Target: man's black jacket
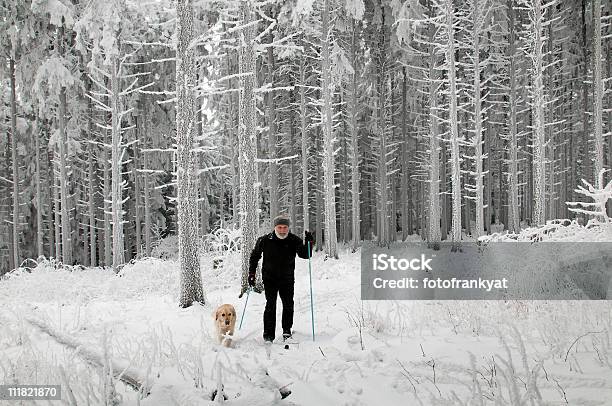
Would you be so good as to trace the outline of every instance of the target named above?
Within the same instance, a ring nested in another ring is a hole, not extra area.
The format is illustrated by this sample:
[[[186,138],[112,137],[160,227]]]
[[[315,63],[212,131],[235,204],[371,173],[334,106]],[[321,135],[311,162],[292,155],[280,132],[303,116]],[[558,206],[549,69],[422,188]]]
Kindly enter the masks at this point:
[[[308,259],[308,249],[307,245],[303,243],[302,239],[295,234],[289,233],[285,239],[281,239],[276,236],[275,231],[258,238],[254,248],[251,253],[250,262],[249,273],[253,275],[255,274],[258,262],[263,254],[262,277],[263,280],[294,281],[295,258],[296,254],[301,258]]]

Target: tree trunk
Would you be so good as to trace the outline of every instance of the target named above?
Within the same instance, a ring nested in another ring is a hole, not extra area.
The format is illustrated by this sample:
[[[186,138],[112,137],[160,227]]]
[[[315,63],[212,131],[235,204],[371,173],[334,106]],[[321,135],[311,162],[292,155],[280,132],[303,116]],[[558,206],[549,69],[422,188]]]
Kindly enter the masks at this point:
[[[375,58],[376,66],[376,98],[375,102],[376,118],[376,135],[378,140],[377,179],[378,222],[378,244],[381,246],[387,246],[390,240],[389,223],[389,192],[387,172],[387,127],[386,123],[387,97],[386,89],[387,71],[387,45],[384,16],[384,5],[381,5],[381,13],[382,19],[378,34],[378,41],[376,44],[376,54]]]
[[[194,38],[194,16],[192,0],[176,0],[176,36],[177,40],[176,53],[176,92],[177,166],[177,197],[178,231],[180,267],[181,273],[179,306],[184,307],[189,307],[195,302],[204,303],[204,294],[202,284],[198,251],[199,245],[199,230],[197,204],[198,189],[197,162],[197,154],[194,150],[194,134],[196,130],[196,94],[195,49],[189,45]]]
[[[37,115],[35,120],[35,125],[33,133],[35,140],[35,149],[36,165],[35,172],[36,202],[37,246],[37,256],[40,257],[44,256],[44,235],[43,212],[43,200],[41,182],[41,169],[40,138],[41,134],[46,130],[45,121],[39,119]]]
[[[440,144],[437,111],[437,96],[439,87],[438,82],[437,58],[435,48],[432,44],[430,51],[429,82],[429,183],[429,194],[428,198],[429,202],[427,214],[429,221],[427,235],[427,239],[428,247],[438,251],[440,245],[441,238],[440,219],[440,200],[439,196],[440,192]],[[435,30],[431,29],[430,39],[433,40]]]
[[[532,56],[533,70],[534,74],[533,79],[533,96],[532,96],[534,147],[533,155],[534,175],[534,204],[535,202],[533,222],[537,225],[543,225],[546,219],[545,212],[545,130],[544,104],[543,67],[543,60],[542,49],[543,47],[542,6],[539,1],[534,1],[532,11],[532,27],[534,38],[533,43]]]
[[[60,189],[61,229],[62,253],[62,263],[69,265],[73,265],[71,231],[68,204],[68,184],[67,141],[67,135],[65,118],[67,102],[66,97],[66,90],[63,86],[60,90],[59,119],[60,140],[59,141],[60,169]]]
[[[112,266],[114,271],[118,272],[120,268],[124,263],[124,243],[123,220],[123,198],[122,191],[123,187],[122,170],[122,165],[124,149],[122,143],[119,94],[120,90],[118,66],[118,60],[116,56],[112,56],[110,69],[111,95],[110,99],[111,105],[111,125],[112,129],[111,136],[111,197],[112,231],[113,235],[112,242]]]
[[[256,117],[254,92],[256,75],[255,70],[254,27],[250,25],[243,29],[240,35],[239,67],[240,79],[239,119],[238,132],[239,136],[240,188],[240,223],[242,231],[241,252],[241,267],[242,271],[241,288],[241,293],[246,292],[248,285],[248,274],[250,254],[255,244],[259,224],[257,211],[258,205],[256,186],[257,178],[255,125],[257,125]],[[242,24],[246,25],[252,23],[253,13],[253,5],[251,0],[241,0],[240,9],[242,20]],[[258,270],[257,280],[260,287],[261,274]]]
[[[271,222],[279,213],[279,184],[278,175],[279,173],[277,163],[273,161],[277,156],[277,121],[274,97],[275,92],[271,91],[266,93],[268,109],[268,151],[270,160],[269,165],[269,180],[270,218]],[[267,47],[267,63],[268,83],[274,88],[274,70],[275,64],[273,51],[273,47]],[[273,38],[271,31],[268,36],[269,42],[273,43]]]
[[[320,187],[323,181],[321,172],[322,166],[322,161],[315,155],[316,163],[316,183],[317,187],[315,187],[316,205],[316,220],[315,227],[316,233],[315,238],[317,242],[316,247],[316,251],[321,251],[323,248],[323,241],[324,243],[323,234],[324,231],[323,226],[324,221],[323,216],[324,206],[322,194]],[[321,145],[320,134],[316,134],[316,150],[319,151],[321,150]]]
[[[407,129],[407,80],[406,67],[402,67],[402,86],[401,129],[401,151],[400,164],[401,168],[400,175],[400,200],[402,239],[402,241],[405,241],[408,235],[412,233],[409,227],[411,223],[409,219],[410,218],[409,211],[410,206],[409,201],[412,197],[409,188],[409,160],[408,156],[409,146],[409,135]]]
[[[203,236],[209,233],[209,213],[210,209],[208,200],[207,179],[207,173],[204,172],[198,175],[199,183],[199,194],[198,207],[200,215],[200,232]],[[196,135],[198,138],[202,136],[203,132],[202,101],[198,100],[196,115]],[[201,169],[204,165],[204,158],[203,154],[200,154],[199,159],[199,166]],[[232,136],[226,126],[227,138]],[[219,176],[221,180],[220,184],[223,184],[222,172],[220,172]],[[223,201],[221,197],[221,202]],[[231,89],[231,82],[230,87]]]
[[[48,186],[47,193],[48,198],[47,203],[48,207],[47,224],[47,230],[49,238],[48,253],[48,258],[57,258],[55,255],[55,238],[54,213],[55,215],[54,206],[54,196],[55,184],[53,150],[49,148],[46,149],[47,171],[47,181],[46,185]],[[48,147],[49,138],[45,138],[45,143]]]
[[[480,7],[484,6],[477,0],[472,0],[471,4],[472,8],[473,23],[474,23],[472,35],[473,55],[472,61],[474,72],[473,82],[474,102],[474,136],[473,141],[474,155],[475,197],[475,236],[478,237],[484,235],[484,207],[483,162],[484,158],[482,149],[483,139],[482,106],[483,102],[481,92],[480,43],[480,34],[484,27],[482,26],[484,17],[480,16]],[[468,216],[465,220],[470,220]]]
[[[508,230],[512,233],[518,233],[520,229],[519,199],[518,188],[518,147],[517,120],[517,86],[515,54],[516,53],[515,44],[516,41],[515,32],[514,7],[513,0],[508,0],[507,5],[508,9],[509,27],[509,43],[508,54],[510,63],[509,70],[509,98],[508,102],[509,110],[509,200],[509,211]]]
[[[97,266],[96,221],[96,216],[95,218],[96,210],[95,198],[96,188],[96,178],[94,170],[94,163],[96,159],[96,155],[93,144],[90,144],[88,148],[89,155],[88,156],[89,160],[88,164],[89,196],[88,206],[89,216],[89,228],[90,250],[90,266],[95,267]],[[92,127],[90,123],[90,134],[92,134]]]
[[[11,116],[11,138],[10,142],[11,148],[12,176],[12,184],[13,188],[12,195],[13,200],[12,207],[12,270],[20,266],[19,243],[19,178],[17,156],[17,149],[16,98],[15,62],[11,57],[9,62],[11,94],[10,92]]]
[[[581,173],[580,177],[587,180],[593,184],[591,181],[591,176],[593,175],[591,167],[592,154],[589,147],[589,140],[590,136],[589,131],[589,118],[588,97],[589,91],[588,78],[589,56],[589,48],[587,38],[587,21],[586,16],[588,0],[582,0],[581,9],[582,31],[582,49],[583,53],[582,74],[582,81],[580,85],[582,89],[582,98],[583,106],[582,113],[583,117],[582,148],[581,158],[582,162],[581,169]],[[581,180],[577,179],[574,188],[581,184]]]
[[[141,201],[140,170],[140,150],[138,142],[135,142],[133,148],[134,159],[133,166],[134,192],[135,223],[136,251],[137,258],[142,257],[142,237],[141,216],[142,218],[141,209],[142,205]],[[136,117],[136,127],[137,141],[141,139],[140,135],[141,131],[141,117]]]
[[[300,121],[301,143],[302,190],[302,203],[303,225],[303,230],[308,230],[310,227],[309,198],[308,177],[309,173],[308,166],[309,157],[308,144],[309,143],[307,129],[307,113],[305,89],[306,83],[306,72],[305,58],[300,58],[299,65],[299,81],[300,85],[299,89],[300,95]]]
[[[89,240],[89,264],[92,268],[97,266],[96,221],[96,199],[95,201],[97,179],[95,170],[96,154],[94,148],[94,110],[92,100],[88,98],[87,107],[87,124],[88,122],[87,133],[90,141],[87,148],[88,158],[87,164],[88,212],[88,222],[89,230],[88,234]],[[85,74],[85,79],[86,93],[91,93],[92,82]]]
[[[443,192],[444,192],[441,197],[441,203],[437,203],[441,205],[440,224],[441,229],[440,234],[441,240],[444,241],[448,239],[450,212],[450,201],[448,193],[446,193],[448,181],[448,155],[447,146],[445,142],[440,143],[438,142],[441,148],[440,155],[441,159],[439,164],[440,170],[440,179],[439,183],[441,183]]]
[[[108,157],[108,151],[106,146],[108,143],[108,130],[105,130],[104,145],[102,149],[103,173],[103,192],[104,200],[103,198],[104,214],[104,266],[108,266],[112,264],[112,240],[111,217],[111,186],[110,165]],[[109,124],[108,116],[106,116],[105,124]]]
[[[60,183],[58,177],[57,158],[54,151],[53,165],[54,167],[53,173],[54,177],[54,186],[53,190],[54,200],[54,224],[55,246],[55,257],[57,261],[63,262],[62,252],[61,248],[62,246],[61,227],[60,204],[60,197],[59,193]]]
[[[350,235],[349,208],[349,190],[350,186],[348,169],[349,171],[348,160],[348,145],[346,137],[347,132],[346,121],[344,121],[344,131],[342,135],[342,161],[341,165],[342,171],[342,214],[342,239],[343,243],[347,243]]]
[[[234,93],[231,93],[229,98],[230,106],[230,115],[229,119],[230,125],[230,131],[232,135],[231,141],[230,143],[232,147],[231,160],[230,164],[231,166],[231,177],[233,186],[232,189],[232,217],[233,223],[237,226],[239,226],[240,215],[239,214],[239,188],[234,186],[240,185],[240,176],[238,165],[239,150],[238,145],[238,134],[236,106]],[[231,58],[228,58],[228,73],[234,73],[231,62],[234,60],[232,56]],[[232,84],[234,82],[230,80],[230,88],[234,88]]]
[[[607,120],[608,142],[608,169],[612,169],[612,109],[608,108]],[[607,59],[606,68],[607,72],[606,77],[608,78],[612,78],[612,57],[610,57],[612,49],[611,41],[608,41],[607,50],[606,56],[608,55]],[[612,218],[612,204],[608,204],[608,216]],[[612,99],[612,95],[608,94],[607,106],[610,106],[610,102]],[[608,181],[612,180],[612,173],[609,173],[608,177]]]
[[[461,206],[462,202],[461,189],[460,160],[459,141],[457,117],[458,112],[457,103],[457,91],[456,78],[455,55],[454,22],[454,5],[452,0],[445,0],[445,12],[447,42],[445,58],[448,70],[449,94],[449,115],[450,137],[451,171],[452,205],[452,219],[451,230],[452,250],[456,251],[461,240]]]
[[[351,43],[351,59],[354,70],[351,79],[351,89],[349,113],[350,118],[351,154],[351,207],[352,217],[351,221],[352,229],[352,251],[355,252],[359,244],[361,236],[361,227],[360,223],[361,219],[360,212],[360,183],[359,150],[358,113],[358,81],[357,48],[358,35],[356,23],[353,20],[353,29]]]
[[[297,195],[296,186],[296,175],[295,160],[291,158],[290,167],[290,173],[289,178],[291,195],[290,196],[290,219],[292,227],[295,231],[297,228],[296,200]],[[294,150],[295,146],[294,137],[293,112],[291,111],[287,114],[289,114],[289,125],[290,143],[290,147],[289,154],[293,155]],[[294,104],[295,100],[293,92],[291,94],[291,103]]]
[[[397,203],[398,198],[397,197],[397,178],[398,180],[397,171],[388,176],[389,178],[390,192],[390,213],[388,221],[389,238],[391,242],[397,241],[397,214],[398,210]],[[396,87],[395,76],[393,72],[391,72],[386,83],[387,89],[386,93],[390,95],[390,104],[388,107],[389,111],[390,133],[390,146],[397,142],[395,116],[395,107],[396,103],[395,98],[395,92],[393,91]],[[393,162],[393,166],[395,166],[396,162]],[[393,168],[391,168],[391,169],[393,173]]]
[[[547,43],[549,60],[546,62],[549,66],[549,72],[546,76],[546,86],[548,93],[546,98],[548,102],[545,112],[549,116],[545,121],[552,123],[545,127],[546,139],[545,156],[549,158],[547,161],[547,170],[546,197],[547,207],[545,210],[545,220],[556,218],[555,209],[555,185],[556,181],[555,166],[555,136],[554,132],[555,112],[555,108],[556,102],[554,93],[554,68],[553,63],[555,62],[554,51],[554,25],[555,21],[554,11],[555,7],[551,7],[549,14],[550,23],[548,26],[548,34]]]
[[[144,203],[144,216],[145,222],[144,226],[145,248],[145,256],[147,257],[151,256],[151,237],[152,217],[150,201],[151,197],[150,195],[149,162],[148,152],[144,151],[143,154],[143,173],[144,193],[143,197]],[[149,146],[150,123],[151,117],[148,110],[148,100],[145,94],[143,97],[143,115],[142,120],[144,127],[143,146],[143,150],[147,149]]]
[[[533,170],[534,166],[534,160],[532,159],[534,150],[533,143],[532,144],[533,136],[530,141],[525,135],[524,140],[524,148],[526,159],[525,167],[526,183],[525,187],[526,191],[526,195],[524,199],[526,210],[525,209],[527,223],[532,227],[534,224],[534,174]],[[529,114],[528,117],[529,123],[528,127],[533,128],[533,114]]]
[[[331,45],[329,41],[331,30],[329,19],[330,17],[330,9],[329,0],[324,0],[324,8],[322,12],[322,49],[321,54],[322,64],[321,68],[322,98],[323,103],[321,111],[321,117],[323,133],[323,141],[324,161],[323,166],[324,186],[325,208],[325,246],[326,256],[338,259],[336,227],[335,173],[334,152],[335,137],[333,127],[333,109],[332,105],[334,85],[331,76]]]
[[[603,58],[602,51],[601,24],[601,0],[593,0],[593,24],[594,28],[593,51],[593,61],[594,65],[593,69],[594,75],[593,79],[594,89],[594,119],[595,157],[595,162],[594,179],[598,182],[596,188],[603,188],[605,185],[599,183],[599,179],[603,179],[599,174],[604,168],[604,154],[603,131],[603,94],[604,90],[602,76],[602,62]]]

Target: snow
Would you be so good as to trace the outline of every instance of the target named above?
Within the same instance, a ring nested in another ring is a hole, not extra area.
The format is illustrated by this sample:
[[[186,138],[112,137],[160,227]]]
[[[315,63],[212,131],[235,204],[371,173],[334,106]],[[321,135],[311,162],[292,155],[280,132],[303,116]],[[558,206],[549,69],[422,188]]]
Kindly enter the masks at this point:
[[[345,8],[349,15],[356,20],[362,20],[365,12],[365,5],[363,0],[345,0]]]
[[[528,398],[540,396],[545,404],[604,405],[612,403],[612,305],[608,302],[535,301],[527,302],[478,301],[471,302],[401,301],[360,301],[360,252],[353,253],[341,245],[339,254],[343,261],[325,260],[320,252],[312,259],[316,337],[312,342],[307,261],[296,259],[295,312],[294,330],[299,344],[288,350],[273,344],[268,358],[261,336],[265,296],[251,292],[241,331],[236,331],[234,348],[223,348],[213,341],[212,311],[221,303],[233,303],[241,318],[246,298],[237,299],[240,288],[240,252],[226,253],[225,269],[212,269],[213,252],[201,257],[202,278],[209,303],[183,309],[178,307],[179,267],[175,259],[146,258],[125,266],[119,274],[100,268],[54,269],[53,264],[43,260],[30,272],[23,269],[0,281],[0,382],[43,383],[69,385],[78,404],[98,404],[114,395],[125,405],[205,405],[214,403],[209,398],[220,380],[229,405],[448,405],[529,404]],[[151,393],[138,402],[139,393],[113,378],[110,390],[101,368],[86,361],[87,357],[114,361],[108,365],[121,365],[148,377]],[[27,320],[38,320],[79,350],[60,344]],[[282,401],[277,388],[287,386],[293,393]],[[280,302],[277,329],[280,337]],[[61,378],[60,365],[66,376]]]
[[[69,87],[76,83],[74,76],[66,66],[66,62],[64,59],[57,57],[50,57],[43,62],[38,68],[36,72],[33,88],[38,92],[39,99],[44,99],[46,95],[43,89],[46,85],[51,93],[57,91],[63,87]]]
[[[36,13],[45,14],[49,14],[50,19],[49,22],[50,24],[58,27],[64,25],[71,28],[74,24],[74,12],[71,7],[67,6],[60,0],[32,0],[31,10]]]

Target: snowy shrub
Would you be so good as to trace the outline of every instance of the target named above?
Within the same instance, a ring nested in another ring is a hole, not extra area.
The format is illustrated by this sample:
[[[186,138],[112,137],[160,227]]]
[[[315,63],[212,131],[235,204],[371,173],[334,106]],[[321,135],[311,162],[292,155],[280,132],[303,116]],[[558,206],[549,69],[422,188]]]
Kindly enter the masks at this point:
[[[206,252],[211,252],[220,255],[231,252],[235,252],[239,251],[242,232],[240,228],[233,226],[230,228],[218,228],[205,236],[204,237],[204,245],[203,247]]]
[[[586,215],[590,218],[585,225],[582,218],[571,219],[557,219],[547,221],[545,225],[538,227],[526,227],[518,234],[499,232],[479,238],[480,243],[504,241],[612,241],[612,220],[607,213],[606,205],[612,198],[612,180],[603,186],[603,176],[606,170],[602,170],[599,174],[598,184],[602,187],[594,186],[587,181],[583,179],[584,186],[579,185],[575,192],[593,200],[590,202],[566,202],[570,211]]]
[[[482,244],[486,244],[490,242],[530,242],[553,241],[566,241],[570,242],[589,241],[593,242],[600,241],[612,241],[612,223],[604,223],[600,222],[595,219],[591,219],[586,225],[583,225],[581,219],[557,219],[547,221],[545,225],[538,227],[527,227],[519,233],[502,232],[480,237],[478,241]]]
[[[582,181],[588,188],[579,185],[575,192],[593,200],[593,202],[565,202],[569,206],[574,206],[569,208],[570,211],[585,214],[589,216],[595,216],[596,221],[599,221],[608,224],[612,220],[608,217],[606,209],[606,204],[608,200],[612,199],[612,181],[611,179],[605,187],[604,185],[604,174],[606,170],[602,169],[598,175],[598,181],[597,185],[601,185],[600,187],[594,186],[582,178]],[[579,205],[581,208],[574,207]]]
[[[205,268],[212,267],[213,271],[213,275],[218,276],[222,275],[226,269],[236,270],[240,270],[240,245],[242,237],[242,230],[234,226],[226,228],[218,228],[203,237],[203,252],[211,256],[210,260],[211,264],[204,264]]]
[[[178,259],[178,236],[174,235],[170,235],[162,239],[156,241],[153,245],[151,256],[166,260],[170,259],[174,260]]]
[[[346,310],[346,314],[349,322],[351,326],[355,328],[357,331],[358,336],[356,337],[360,345],[361,350],[365,350],[364,342],[363,340],[363,336],[365,325],[365,321],[363,309],[363,305],[361,305],[357,311],[352,310]]]

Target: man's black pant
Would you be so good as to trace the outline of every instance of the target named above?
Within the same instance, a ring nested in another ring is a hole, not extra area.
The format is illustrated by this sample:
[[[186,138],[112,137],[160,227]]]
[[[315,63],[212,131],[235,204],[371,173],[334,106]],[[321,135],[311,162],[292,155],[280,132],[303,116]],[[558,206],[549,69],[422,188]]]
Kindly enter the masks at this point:
[[[283,308],[282,313],[282,327],[283,331],[290,330],[293,324],[294,304],[293,300],[294,292],[294,280],[284,281],[264,280],[264,290],[266,299],[266,303],[263,320],[264,324],[264,330],[263,335],[264,339],[271,340],[275,339],[276,319],[276,310],[277,296],[280,296]]]

